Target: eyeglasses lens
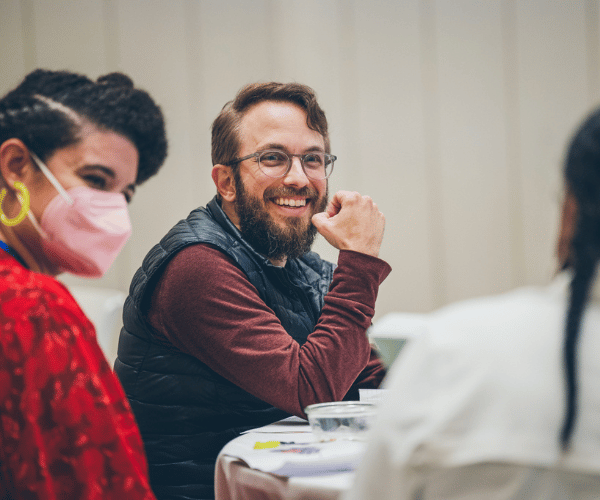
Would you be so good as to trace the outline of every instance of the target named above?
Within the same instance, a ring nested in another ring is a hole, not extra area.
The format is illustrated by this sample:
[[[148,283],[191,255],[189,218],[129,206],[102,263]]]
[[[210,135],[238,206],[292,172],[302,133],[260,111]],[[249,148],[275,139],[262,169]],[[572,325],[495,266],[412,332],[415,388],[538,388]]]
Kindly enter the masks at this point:
[[[334,156],[320,152],[315,152],[302,155],[291,155],[300,157],[305,174],[310,178],[317,180],[327,178],[332,172],[334,160]],[[291,166],[291,158],[284,151],[264,151],[258,157],[259,166],[264,173],[270,177],[277,178],[285,176]]]

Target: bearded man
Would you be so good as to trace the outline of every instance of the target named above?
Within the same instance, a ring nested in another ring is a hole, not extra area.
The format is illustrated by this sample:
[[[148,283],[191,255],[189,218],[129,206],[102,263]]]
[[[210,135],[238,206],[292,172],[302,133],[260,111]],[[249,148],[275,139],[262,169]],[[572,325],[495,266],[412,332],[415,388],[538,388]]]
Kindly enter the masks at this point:
[[[378,256],[384,229],[384,217],[369,197],[346,191],[337,192],[328,202],[328,180],[336,157],[331,154],[326,118],[311,88],[298,84],[262,83],[242,87],[234,100],[226,104],[212,126],[212,177],[218,193],[207,206],[195,210],[175,227],[150,251],[134,278],[126,303],[116,368],[139,424],[149,462],[151,483],[157,498],[206,499],[214,498],[214,466],[219,451],[225,444],[245,430],[274,422],[290,415],[305,417],[304,408],[310,404],[347,399],[358,399],[358,388],[377,388],[386,372],[365,335],[372,318],[379,285],[391,270]],[[318,230],[340,252],[337,267],[309,251]]]

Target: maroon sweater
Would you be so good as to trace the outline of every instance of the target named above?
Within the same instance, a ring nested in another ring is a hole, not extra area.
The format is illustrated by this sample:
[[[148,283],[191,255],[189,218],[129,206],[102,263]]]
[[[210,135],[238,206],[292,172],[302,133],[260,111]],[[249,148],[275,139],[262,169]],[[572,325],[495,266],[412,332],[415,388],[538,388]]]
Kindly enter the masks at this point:
[[[305,417],[303,410],[309,404],[343,399],[350,389],[378,387],[385,373],[385,369],[371,348],[365,332],[370,325],[379,286],[392,269],[380,259],[352,251],[341,251],[331,285],[319,320],[314,331],[302,347],[289,336],[274,313],[262,300],[242,270],[227,256],[210,245],[198,244],[183,249],[168,264],[153,293],[149,316],[150,324],[178,349],[194,356],[216,372],[258,398],[289,413]]]

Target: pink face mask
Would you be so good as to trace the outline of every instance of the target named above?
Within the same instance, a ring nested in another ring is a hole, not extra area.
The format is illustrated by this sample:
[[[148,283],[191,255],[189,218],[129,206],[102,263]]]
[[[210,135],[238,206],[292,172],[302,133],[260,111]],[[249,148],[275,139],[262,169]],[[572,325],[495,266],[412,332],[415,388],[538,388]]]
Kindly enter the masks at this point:
[[[131,225],[128,213],[127,203],[123,194],[106,192],[83,186],[72,188],[66,191],[40,159],[30,153],[44,174],[57,190],[58,194],[51,200],[44,210],[39,225],[31,211],[27,215],[42,237],[42,245],[47,259],[62,271],[89,277],[100,277],[106,272],[131,235]]]

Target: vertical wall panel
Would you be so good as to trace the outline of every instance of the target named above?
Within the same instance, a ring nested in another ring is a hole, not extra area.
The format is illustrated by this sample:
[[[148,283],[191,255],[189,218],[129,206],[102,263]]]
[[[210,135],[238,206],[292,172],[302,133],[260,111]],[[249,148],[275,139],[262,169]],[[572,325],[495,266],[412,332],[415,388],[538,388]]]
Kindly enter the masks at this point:
[[[276,55],[276,63],[280,78],[285,81],[295,80],[302,76],[302,82],[317,89],[321,88],[327,90],[338,77],[338,69],[340,62],[337,56],[338,38],[336,33],[338,20],[336,0],[305,0],[301,2],[291,2],[284,0],[275,0],[277,17],[273,19],[274,43],[272,49]]]
[[[25,33],[21,9],[21,2],[18,0],[3,0],[0,4],[0,61],[2,64],[2,70],[0,73],[0,95],[4,94],[6,90],[14,87],[23,77],[26,72],[24,39]]]
[[[218,0],[207,0],[200,3],[199,16],[199,39],[201,63],[203,69],[202,80],[202,97],[206,102],[206,119],[209,125],[219,112],[224,104],[234,97],[235,93],[244,85],[251,82],[271,79],[273,75],[272,60],[271,34],[273,29],[268,2],[264,0],[235,2]]]
[[[355,26],[357,50],[356,61],[357,102],[347,104],[357,108],[358,117],[356,142],[358,151],[353,160],[357,179],[352,188],[372,196],[386,217],[386,230],[381,256],[393,265],[394,271],[384,283],[378,299],[378,315],[387,310],[429,310],[433,305],[433,292],[429,225],[431,217],[424,152],[426,147],[423,113],[425,96],[422,89],[421,53],[419,25],[419,1],[407,1],[380,0],[371,2],[356,2]]]
[[[508,189],[507,181],[505,123],[505,104],[500,1],[478,2],[461,0],[456,2],[436,1],[436,8],[440,115],[440,171],[442,186],[442,210],[447,286],[447,300],[452,301],[510,287],[512,283],[511,275],[509,218],[507,209]]]
[[[425,179],[427,194],[427,218],[426,223],[429,228],[427,232],[430,252],[429,264],[431,280],[431,306],[436,307],[443,305],[446,301],[447,289],[447,273],[445,259],[444,223],[442,205],[442,181],[440,173],[440,160],[441,156],[440,141],[440,113],[439,82],[437,20],[435,4],[433,0],[421,0],[419,8],[419,26],[421,49],[421,65],[423,96],[424,165]]]
[[[327,113],[333,141],[338,137],[337,126],[341,121],[346,103],[342,102],[340,89],[346,82],[341,82],[341,67],[347,62],[341,59],[341,37],[340,30],[345,27],[340,26],[339,2],[335,0],[305,0],[301,2],[291,2],[283,0],[277,0],[277,17],[273,19],[274,42],[272,49],[276,55],[275,64],[279,78],[284,82],[295,81],[311,86],[318,94],[319,102]]]
[[[357,2],[353,0],[345,2],[337,2],[337,33],[339,46],[338,63],[335,68],[325,69],[326,76],[336,71],[336,84],[332,91],[337,94],[336,106],[334,110],[326,109],[330,125],[330,132],[332,147],[332,152],[338,156],[338,161],[334,168],[335,173],[330,180],[330,192],[334,192],[340,189],[355,189],[360,180],[359,155],[360,147],[357,141],[360,135],[359,112],[358,108],[359,94],[358,76],[361,70],[357,58],[359,40],[358,35]]]
[[[104,72],[106,65],[102,7],[102,3],[96,0],[81,0],[74,2],[67,0],[54,0],[50,2],[42,0],[33,0],[33,6],[37,60],[36,66],[53,69],[68,69],[84,73],[94,77]]]
[[[562,2],[558,0],[550,2],[517,2],[517,17],[519,113],[521,135],[520,148],[522,175],[523,223],[526,265],[526,282],[531,283],[542,283],[547,281],[556,268],[554,252],[561,194],[561,167],[566,144],[574,128],[589,109],[588,70],[586,63],[586,37],[585,6],[584,2]]]
[[[501,3],[501,18],[503,45],[503,59],[505,106],[506,153],[508,188],[507,208],[509,217],[510,235],[510,258],[513,271],[512,276],[512,287],[524,286],[527,265],[525,257],[523,224],[522,175],[520,147],[519,92],[518,85],[516,0],[508,0]]]
[[[207,71],[202,54],[203,43],[201,38],[202,28],[200,13],[201,2],[186,2],[184,6],[185,24],[184,28],[186,65],[188,97],[187,102],[189,120],[188,124],[190,163],[191,172],[188,180],[193,187],[191,206],[200,206],[214,194],[214,187],[210,178],[210,149],[209,124],[206,115],[207,102],[204,98],[203,87],[203,79]],[[180,214],[181,218],[186,214]]]
[[[597,0],[586,0],[585,5],[586,39],[586,58],[588,78],[588,87],[589,99],[592,106],[596,106],[600,105],[600,2]]]

